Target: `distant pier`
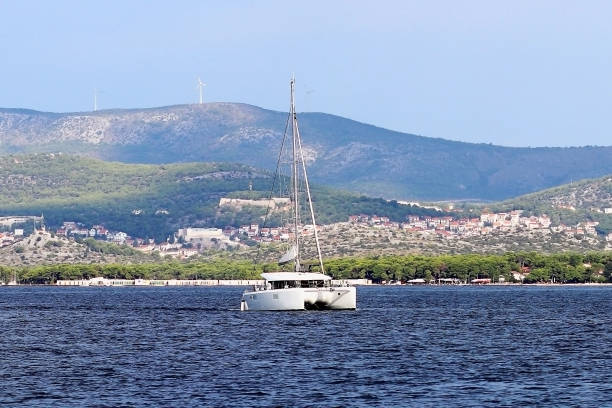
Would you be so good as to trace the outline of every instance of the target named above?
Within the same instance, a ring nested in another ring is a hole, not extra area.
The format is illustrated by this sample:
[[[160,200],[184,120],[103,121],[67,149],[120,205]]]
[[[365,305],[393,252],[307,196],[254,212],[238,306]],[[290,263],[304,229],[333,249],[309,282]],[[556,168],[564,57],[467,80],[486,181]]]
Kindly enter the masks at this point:
[[[111,279],[100,277],[76,280],[58,280],[55,285],[60,286],[104,287],[141,286],[179,286],[183,287],[188,286],[249,286],[256,285],[260,286],[264,284],[264,280],[256,280],[234,279],[227,280],[219,279],[197,279],[183,280],[171,279],[167,280],[157,279]],[[333,283],[343,283],[351,285],[370,285],[372,280],[364,279],[349,279],[345,280],[334,280]]]
[[[206,280],[200,279],[183,280],[171,279],[167,280],[157,279],[111,279],[100,277],[77,280],[58,280],[56,283],[57,286],[91,286],[95,287],[102,286],[237,286],[260,285],[265,282],[262,280],[244,280],[240,279],[234,280],[224,280],[210,279]]]

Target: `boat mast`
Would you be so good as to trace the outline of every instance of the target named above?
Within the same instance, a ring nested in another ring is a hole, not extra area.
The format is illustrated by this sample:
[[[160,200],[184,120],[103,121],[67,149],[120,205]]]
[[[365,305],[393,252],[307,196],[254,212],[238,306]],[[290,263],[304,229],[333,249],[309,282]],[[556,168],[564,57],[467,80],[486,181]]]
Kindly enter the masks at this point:
[[[322,257],[312,201],[309,185],[299,129],[297,121],[297,116],[295,110],[294,96],[295,78],[291,78],[291,114],[293,126],[292,125],[293,147],[293,168],[292,172],[294,176],[294,183],[295,207],[296,249],[298,249],[299,241],[297,231],[298,207],[297,195],[298,173],[298,161],[301,161],[301,165],[304,181],[314,234],[317,252],[321,273],[325,273]],[[297,251],[296,260],[296,272],[299,268],[299,251]]]
[[[294,227],[295,247],[296,255],[294,265],[294,269],[297,273],[300,269],[299,244],[299,231],[298,233],[299,215],[298,188],[298,176],[297,151],[298,147],[297,142],[297,121],[295,109],[294,90],[295,78],[292,76],[290,84],[291,92],[291,101],[290,112],[292,120],[292,176],[294,207]]]

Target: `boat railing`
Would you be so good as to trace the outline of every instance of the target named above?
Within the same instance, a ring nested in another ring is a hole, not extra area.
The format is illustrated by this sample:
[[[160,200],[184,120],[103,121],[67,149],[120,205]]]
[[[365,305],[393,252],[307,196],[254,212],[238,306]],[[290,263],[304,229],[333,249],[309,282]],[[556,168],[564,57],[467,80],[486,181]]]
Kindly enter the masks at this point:
[[[253,291],[257,292],[258,291],[263,291],[271,289],[266,285],[253,285]]]

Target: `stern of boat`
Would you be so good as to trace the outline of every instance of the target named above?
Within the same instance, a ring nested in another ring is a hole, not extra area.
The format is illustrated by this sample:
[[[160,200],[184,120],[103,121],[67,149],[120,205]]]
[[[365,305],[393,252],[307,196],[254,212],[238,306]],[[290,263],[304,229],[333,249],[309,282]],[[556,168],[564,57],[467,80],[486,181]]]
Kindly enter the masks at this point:
[[[352,310],[356,309],[356,288],[348,286],[332,286],[334,287],[317,288],[316,297],[316,301],[304,304],[307,309],[324,310]]]

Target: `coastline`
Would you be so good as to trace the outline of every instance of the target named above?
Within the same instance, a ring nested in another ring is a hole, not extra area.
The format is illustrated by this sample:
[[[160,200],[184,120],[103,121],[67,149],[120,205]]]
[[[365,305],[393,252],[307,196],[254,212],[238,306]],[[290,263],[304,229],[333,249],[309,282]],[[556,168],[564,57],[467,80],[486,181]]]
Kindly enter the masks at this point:
[[[106,284],[80,284],[79,281],[64,281],[61,283],[37,284],[20,283],[12,284],[0,283],[0,287],[110,287],[177,287],[181,288],[188,287],[217,287],[240,286],[245,287],[262,284],[263,280],[185,280],[172,282],[172,280],[156,280],[152,283],[145,283],[117,282],[120,280],[110,280],[114,282]],[[612,287],[612,283],[533,283],[529,284],[519,283],[459,284],[390,284],[366,283],[351,283],[350,280],[337,280],[333,282],[343,282],[353,286],[365,287],[365,286],[394,288],[392,287]]]

